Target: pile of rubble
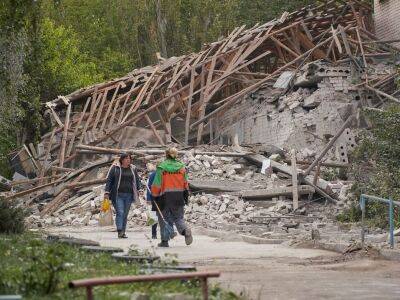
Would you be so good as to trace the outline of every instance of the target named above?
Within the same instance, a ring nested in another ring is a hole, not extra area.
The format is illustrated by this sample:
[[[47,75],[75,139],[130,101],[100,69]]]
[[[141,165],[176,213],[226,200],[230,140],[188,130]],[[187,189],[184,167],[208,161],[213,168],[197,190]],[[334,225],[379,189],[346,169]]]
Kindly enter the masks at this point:
[[[159,161],[167,145],[175,145],[187,166],[192,194],[187,211],[187,221],[210,228],[229,228],[246,232],[254,226],[265,233],[266,228],[279,231],[286,227],[285,232],[314,228],[319,222],[334,218],[336,213],[350,204],[348,193],[351,185],[339,172],[349,167],[349,154],[356,146],[358,129],[368,127],[368,120],[363,117],[362,108],[382,109],[390,102],[400,102],[395,82],[397,72],[394,66],[398,58],[398,49],[386,43],[379,42],[373,33],[371,8],[360,0],[346,1],[329,1],[324,5],[311,5],[292,13],[284,13],[279,19],[245,30],[244,26],[234,29],[228,37],[207,45],[198,53],[165,59],[160,57],[157,65],[137,69],[123,77],[79,90],[46,103],[42,113],[50,126],[37,145],[24,145],[10,157],[15,172],[13,180],[0,187],[9,191],[2,196],[32,210],[29,223],[37,226],[73,224],[97,224],[107,171],[120,152],[132,153],[143,179],[147,177],[146,163]],[[145,224],[147,206],[143,203],[132,208],[131,223]],[[330,204],[325,206],[318,204],[322,200]]]

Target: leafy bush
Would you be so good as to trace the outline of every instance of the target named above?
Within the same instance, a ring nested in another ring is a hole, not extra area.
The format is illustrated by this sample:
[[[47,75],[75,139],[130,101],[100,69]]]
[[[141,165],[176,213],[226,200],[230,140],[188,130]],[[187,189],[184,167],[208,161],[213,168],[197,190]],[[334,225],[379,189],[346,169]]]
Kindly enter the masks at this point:
[[[394,200],[400,200],[400,126],[400,106],[394,106],[385,111],[366,110],[365,113],[371,123],[371,129],[362,131],[361,140],[353,156],[353,162],[350,174],[354,177],[356,184],[352,187],[356,197],[353,207],[344,214],[339,217],[341,220],[354,221],[358,221],[361,216],[361,212],[358,207],[358,199],[361,194],[369,194],[384,198],[391,198]],[[366,211],[366,216],[371,222],[373,226],[384,227],[388,225],[388,207],[384,204],[373,202],[367,202]],[[397,207],[395,210],[395,219],[399,224],[399,212]]]
[[[25,230],[24,220],[26,213],[22,208],[18,207],[8,200],[0,197],[0,233],[4,233],[8,234],[13,233],[21,233]]]
[[[48,247],[41,247],[43,241],[37,240],[32,240],[27,248],[25,248],[24,255],[29,258],[30,262],[26,267],[22,275],[22,285],[23,289],[26,294],[32,293],[45,295],[53,293],[56,290],[57,286],[61,280],[61,271],[65,270],[64,260],[66,256],[64,247],[59,244],[55,244]]]

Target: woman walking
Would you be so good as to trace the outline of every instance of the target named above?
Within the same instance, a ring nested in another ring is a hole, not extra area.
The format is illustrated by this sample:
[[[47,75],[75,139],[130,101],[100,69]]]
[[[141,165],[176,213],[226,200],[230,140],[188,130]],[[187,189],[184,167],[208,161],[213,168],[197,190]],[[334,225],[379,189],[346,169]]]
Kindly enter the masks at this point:
[[[111,200],[116,212],[116,225],[118,233],[118,238],[127,238],[126,233],[126,228],[128,215],[131,204],[135,201],[139,201],[139,197],[138,192],[141,187],[140,178],[137,173],[136,168],[132,163],[132,159],[130,155],[126,153],[120,155],[119,160],[113,164],[108,172],[105,191],[105,197],[107,197]]]

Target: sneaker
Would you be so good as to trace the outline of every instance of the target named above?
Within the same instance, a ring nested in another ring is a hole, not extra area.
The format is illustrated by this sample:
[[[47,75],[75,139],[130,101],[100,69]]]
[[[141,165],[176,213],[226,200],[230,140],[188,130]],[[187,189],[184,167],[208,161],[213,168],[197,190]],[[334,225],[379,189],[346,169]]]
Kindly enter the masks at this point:
[[[185,235],[185,241],[186,245],[188,245],[192,244],[193,240],[192,233],[191,234],[191,229],[189,228],[188,227],[185,231],[184,237]]]
[[[123,238],[122,235],[123,237],[123,232],[119,230],[118,231],[118,238]]]
[[[124,233],[122,233],[121,238],[127,239],[128,238],[126,234]]]
[[[162,242],[158,244],[158,247],[169,247],[168,241],[162,241]]]

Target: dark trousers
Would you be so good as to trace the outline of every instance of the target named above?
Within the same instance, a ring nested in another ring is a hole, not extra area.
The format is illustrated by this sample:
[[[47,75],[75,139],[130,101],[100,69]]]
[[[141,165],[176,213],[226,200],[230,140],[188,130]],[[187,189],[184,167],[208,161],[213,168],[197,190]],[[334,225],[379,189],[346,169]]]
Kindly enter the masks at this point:
[[[175,225],[179,234],[184,235],[186,230],[187,226],[184,219],[184,206],[171,206],[167,204],[166,204],[164,208],[162,209],[162,213],[166,222],[172,227]],[[165,228],[164,230],[165,224],[161,218],[160,216],[159,218],[160,230],[161,236],[161,240],[163,241],[167,241],[171,238],[166,234]]]
[[[152,237],[156,237],[157,235],[157,223],[153,225],[152,226]]]

